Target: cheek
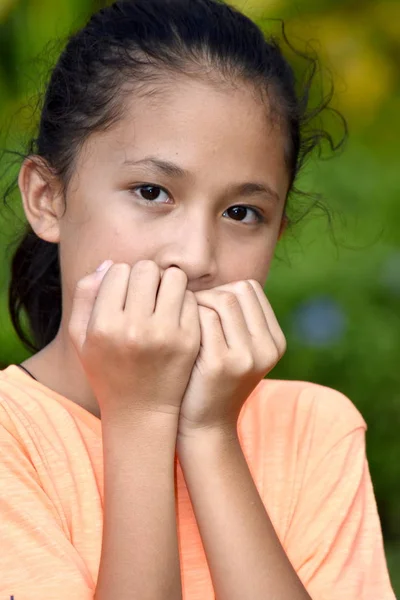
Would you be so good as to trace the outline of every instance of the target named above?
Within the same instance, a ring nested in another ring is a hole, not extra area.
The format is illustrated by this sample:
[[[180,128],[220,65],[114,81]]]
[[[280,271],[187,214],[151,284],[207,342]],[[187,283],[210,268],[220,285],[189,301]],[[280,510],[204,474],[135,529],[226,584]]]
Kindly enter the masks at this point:
[[[223,257],[223,278],[225,284],[233,281],[240,280],[253,279],[259,282],[261,286],[264,286],[268,275],[274,252],[274,244],[270,243],[265,243],[246,248],[245,246],[240,247],[240,252],[231,252]],[[236,258],[231,257],[236,255]]]
[[[65,224],[60,241],[60,256],[61,270],[63,274],[63,293],[72,299],[77,282],[82,278],[91,273],[106,259],[110,259],[117,263],[125,262],[132,265],[149,253],[145,237],[139,227],[133,229],[126,220],[124,224],[111,219],[91,219],[84,223],[76,223],[70,222]]]

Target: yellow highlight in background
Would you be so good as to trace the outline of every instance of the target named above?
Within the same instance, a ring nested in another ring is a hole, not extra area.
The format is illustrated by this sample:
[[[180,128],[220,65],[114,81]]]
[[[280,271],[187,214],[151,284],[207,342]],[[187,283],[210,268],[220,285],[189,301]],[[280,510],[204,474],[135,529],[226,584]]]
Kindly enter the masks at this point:
[[[0,23],[5,19],[10,11],[17,2],[17,0],[0,0]]]

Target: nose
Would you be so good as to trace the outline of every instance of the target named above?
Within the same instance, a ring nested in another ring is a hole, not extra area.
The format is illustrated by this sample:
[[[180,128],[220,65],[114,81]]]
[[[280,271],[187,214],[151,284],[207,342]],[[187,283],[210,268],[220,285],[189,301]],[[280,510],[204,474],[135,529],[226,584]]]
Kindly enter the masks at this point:
[[[197,215],[197,219],[190,220],[188,219],[181,223],[173,225],[173,230],[170,231],[168,238],[158,253],[157,262],[163,274],[166,269],[173,266],[178,267],[186,273],[188,280],[188,290],[196,291],[215,278],[217,268],[216,259],[216,243],[215,234],[212,230],[211,224],[207,223],[204,218],[202,222]]]

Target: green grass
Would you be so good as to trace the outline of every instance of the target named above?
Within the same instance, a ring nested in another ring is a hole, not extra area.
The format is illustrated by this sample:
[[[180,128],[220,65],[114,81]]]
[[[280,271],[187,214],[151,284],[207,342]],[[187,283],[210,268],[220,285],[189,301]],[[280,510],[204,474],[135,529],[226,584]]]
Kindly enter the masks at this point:
[[[400,599],[400,541],[396,541],[398,542],[385,543],[387,561],[391,579],[392,584],[396,597]]]

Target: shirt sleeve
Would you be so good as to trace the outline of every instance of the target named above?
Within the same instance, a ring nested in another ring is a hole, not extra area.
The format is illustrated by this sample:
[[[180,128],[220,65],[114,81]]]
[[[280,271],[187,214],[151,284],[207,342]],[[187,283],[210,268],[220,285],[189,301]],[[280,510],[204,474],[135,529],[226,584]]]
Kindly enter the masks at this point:
[[[317,460],[310,460],[310,467],[306,472],[301,491],[285,543],[288,555],[295,569],[313,600],[395,600],[387,569],[380,523],[366,455],[365,440],[365,425],[357,410],[348,399],[339,393],[332,390],[334,410],[322,408],[319,412],[325,413],[320,422],[320,432],[315,434],[314,442],[321,451],[315,453]],[[340,407],[344,409],[345,415],[338,418]]]
[[[84,563],[73,546],[58,514],[57,509],[50,501],[41,484],[37,473],[23,444],[4,424],[0,423],[0,597],[5,599],[26,600],[92,600],[94,596],[93,583]]]

